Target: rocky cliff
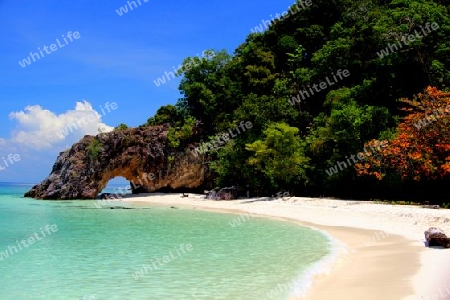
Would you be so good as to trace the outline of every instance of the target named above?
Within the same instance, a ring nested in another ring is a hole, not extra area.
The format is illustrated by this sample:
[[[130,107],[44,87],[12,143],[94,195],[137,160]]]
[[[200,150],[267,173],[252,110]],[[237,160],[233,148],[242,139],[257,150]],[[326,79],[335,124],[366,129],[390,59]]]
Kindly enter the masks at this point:
[[[52,169],[51,173],[46,179],[26,193],[24,197],[31,197],[41,199],[92,199],[96,197],[112,178],[120,176],[125,178],[140,192],[152,192],[160,190],[200,190],[211,187],[212,179],[204,156],[194,152],[194,141],[198,140],[201,133],[199,127],[194,128],[194,133],[191,140],[186,141],[184,151],[176,151],[170,147],[167,138],[168,126],[158,126],[118,130],[108,133],[102,133],[96,136],[86,136],[67,150],[60,153]]]

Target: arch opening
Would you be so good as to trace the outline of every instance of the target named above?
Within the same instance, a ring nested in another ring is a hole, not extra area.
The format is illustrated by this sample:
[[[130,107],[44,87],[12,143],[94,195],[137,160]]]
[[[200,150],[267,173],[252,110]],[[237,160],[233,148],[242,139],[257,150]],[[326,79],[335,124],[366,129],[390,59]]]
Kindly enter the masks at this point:
[[[111,200],[124,198],[132,195],[132,189],[130,185],[130,183],[125,177],[119,176],[115,176],[107,182],[106,186],[98,193],[97,198],[102,199],[111,199]]]

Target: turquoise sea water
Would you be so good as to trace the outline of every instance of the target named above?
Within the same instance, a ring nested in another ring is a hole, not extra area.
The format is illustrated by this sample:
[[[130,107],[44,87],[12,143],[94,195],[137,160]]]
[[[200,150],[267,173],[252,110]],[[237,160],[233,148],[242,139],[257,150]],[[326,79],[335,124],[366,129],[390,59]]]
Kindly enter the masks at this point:
[[[205,212],[190,208],[174,208],[144,204],[126,204],[130,209],[111,209],[105,205],[97,209],[94,201],[40,201],[21,197],[30,185],[8,185],[0,183],[0,256],[0,276],[1,280],[0,299],[227,299],[285,299],[294,286],[301,287],[312,265],[323,259],[331,250],[332,245],[326,236],[317,231],[286,222],[250,217],[241,218],[242,224],[234,227],[229,224],[240,215]],[[34,236],[34,244],[26,243],[27,247],[20,244],[22,239],[28,240]],[[54,232],[47,225],[55,225]]]

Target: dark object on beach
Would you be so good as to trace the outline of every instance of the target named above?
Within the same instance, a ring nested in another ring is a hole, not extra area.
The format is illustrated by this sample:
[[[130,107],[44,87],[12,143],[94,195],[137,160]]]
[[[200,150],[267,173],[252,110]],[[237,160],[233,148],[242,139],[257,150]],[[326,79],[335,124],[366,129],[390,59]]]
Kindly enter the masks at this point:
[[[429,247],[436,246],[441,246],[445,248],[450,248],[450,238],[448,238],[444,232],[440,228],[432,227],[430,228],[424,232],[426,241],[427,241]]]
[[[205,199],[216,200],[230,200],[237,199],[238,197],[238,191],[236,187],[232,186],[233,187],[229,187],[223,188],[217,192],[215,190],[207,191],[203,191],[206,195]]]
[[[174,209],[179,209],[176,207],[172,206],[169,208]]]
[[[423,205],[422,208],[436,209],[440,209],[440,206],[438,205]]]
[[[234,186],[230,187],[224,188],[217,192],[216,196],[216,200],[230,200],[237,199],[238,195],[238,193],[237,189]]]
[[[109,193],[103,193],[100,195],[100,199],[116,199],[113,194]]]
[[[189,195],[185,195],[183,192],[181,197],[184,198],[185,197],[189,197]]]
[[[204,192],[205,194],[205,198],[211,200],[217,200],[217,192],[214,190],[209,191],[205,190]]]
[[[108,208],[112,209],[133,209],[133,208],[118,206],[112,206]]]
[[[238,193],[237,189],[233,186],[234,187],[229,187],[223,188],[218,192],[216,197],[218,201],[219,200],[230,200],[237,199],[238,195]]]

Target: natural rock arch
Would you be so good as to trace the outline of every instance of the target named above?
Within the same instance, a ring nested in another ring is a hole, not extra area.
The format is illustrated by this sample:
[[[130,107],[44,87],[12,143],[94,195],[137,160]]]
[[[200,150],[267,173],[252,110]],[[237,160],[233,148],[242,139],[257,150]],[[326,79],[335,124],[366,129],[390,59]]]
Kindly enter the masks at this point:
[[[198,127],[195,128],[192,139],[184,151],[175,151],[167,144],[168,125],[158,126],[118,130],[108,133],[103,133],[96,136],[86,136],[68,150],[61,152],[56,161],[49,176],[39,184],[33,187],[25,196],[42,199],[93,199],[103,190],[112,178],[120,176],[126,178],[131,184],[140,186],[140,191],[147,192],[152,192],[164,189],[191,189],[200,190],[205,187],[210,187],[211,175],[205,161],[205,157],[192,149],[192,142],[199,137]]]

